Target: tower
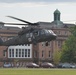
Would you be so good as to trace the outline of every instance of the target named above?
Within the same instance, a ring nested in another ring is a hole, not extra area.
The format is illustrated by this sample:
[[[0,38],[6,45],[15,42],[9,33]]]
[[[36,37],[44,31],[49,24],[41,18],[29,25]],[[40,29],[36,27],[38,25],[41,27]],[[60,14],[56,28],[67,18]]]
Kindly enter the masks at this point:
[[[59,10],[57,8],[54,12],[54,21],[60,21],[60,14],[61,14]]]
[[[59,27],[57,28],[62,27],[63,23],[60,18],[61,13],[60,12],[57,8],[54,12],[54,21],[50,22],[55,26],[53,27]]]

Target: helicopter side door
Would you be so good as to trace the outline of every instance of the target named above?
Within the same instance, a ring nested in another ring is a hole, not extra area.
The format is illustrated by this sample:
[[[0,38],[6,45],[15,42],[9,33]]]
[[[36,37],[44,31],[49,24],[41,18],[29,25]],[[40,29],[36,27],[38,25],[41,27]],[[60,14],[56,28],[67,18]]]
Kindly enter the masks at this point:
[[[39,30],[35,30],[34,32],[33,30],[33,42],[37,43],[39,39]]]
[[[40,37],[40,42],[44,41],[46,38],[45,30],[43,28],[41,31],[40,29],[40,34],[39,39]]]
[[[36,30],[35,31],[27,33],[26,36],[28,42],[33,42],[31,43],[36,42],[37,42],[39,37],[39,32],[40,31]]]
[[[32,42],[33,33],[30,33],[30,32],[26,34],[26,37],[28,42]]]

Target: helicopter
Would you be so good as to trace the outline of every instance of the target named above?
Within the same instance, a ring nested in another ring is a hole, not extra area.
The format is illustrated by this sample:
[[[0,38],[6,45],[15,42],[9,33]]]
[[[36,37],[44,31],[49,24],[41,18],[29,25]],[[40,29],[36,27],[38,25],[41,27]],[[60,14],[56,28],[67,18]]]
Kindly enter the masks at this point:
[[[37,23],[32,23],[18,18],[11,16],[7,16],[7,17],[21,21],[25,23],[25,24],[11,23],[5,23],[3,24],[16,25],[26,25],[29,27],[22,27],[22,30],[18,32],[18,35],[14,37],[13,38],[3,42],[1,38],[0,39],[0,46],[9,46],[18,45],[31,44],[36,44],[42,42],[46,42],[47,43],[52,40],[55,40],[57,36],[52,30],[49,30],[40,28],[39,24]]]

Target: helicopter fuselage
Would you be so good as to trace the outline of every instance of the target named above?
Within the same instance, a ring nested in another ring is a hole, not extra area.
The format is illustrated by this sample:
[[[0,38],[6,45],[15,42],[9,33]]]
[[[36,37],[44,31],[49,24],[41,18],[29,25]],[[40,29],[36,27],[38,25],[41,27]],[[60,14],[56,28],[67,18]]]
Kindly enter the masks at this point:
[[[7,46],[14,45],[18,45],[31,44],[35,44],[40,42],[44,42],[48,41],[48,42],[52,40],[55,40],[56,38],[56,34],[51,30],[43,29],[39,29],[35,28],[37,29],[30,30],[29,29],[27,33],[24,32],[24,33],[13,38],[2,43],[1,45]]]
[[[19,24],[15,23],[4,23],[2,24],[16,25],[23,25],[30,26],[28,28],[24,27],[23,27],[22,31],[21,31],[17,34],[19,35],[13,38],[3,42],[0,38],[0,45],[7,46],[8,46],[12,45],[10,46],[14,45],[18,45],[31,44],[35,44],[40,42],[44,42],[48,41],[46,42],[53,40],[57,39],[56,38],[56,34],[51,30],[43,29],[37,27],[40,27],[40,25],[37,21],[37,23],[32,23],[28,21],[23,20],[12,16],[7,16],[7,17],[20,21],[25,23],[26,24],[21,24],[17,23]],[[31,27],[31,28],[30,29],[30,27]],[[36,27],[36,28],[35,29],[35,27]]]

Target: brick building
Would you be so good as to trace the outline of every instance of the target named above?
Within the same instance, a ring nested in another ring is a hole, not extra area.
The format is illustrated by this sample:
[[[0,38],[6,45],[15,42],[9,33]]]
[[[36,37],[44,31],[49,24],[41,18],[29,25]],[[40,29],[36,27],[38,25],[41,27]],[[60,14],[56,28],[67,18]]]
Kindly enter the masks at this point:
[[[6,62],[10,63],[14,63],[14,64],[18,63],[22,65],[28,62],[33,62],[37,63],[46,62],[52,62],[53,60],[53,54],[56,50],[60,50],[62,46],[62,45],[64,42],[68,37],[71,33],[69,31],[69,27],[71,27],[75,25],[73,24],[67,24],[62,22],[60,18],[60,14],[61,14],[59,10],[55,10],[54,13],[54,20],[51,22],[37,22],[40,24],[41,28],[45,28],[49,30],[53,29],[52,30],[57,34],[57,36],[56,40],[48,42],[48,46],[45,45],[45,42],[37,43],[39,44],[35,45],[32,44],[28,46],[29,45],[25,46],[27,45],[14,46],[16,47],[12,46],[8,47],[2,46],[0,46],[0,66],[1,66]],[[18,32],[20,29],[16,27],[15,28],[11,27],[6,27],[2,25],[1,24],[0,33],[0,37],[4,40],[10,39],[11,37],[16,36]]]

